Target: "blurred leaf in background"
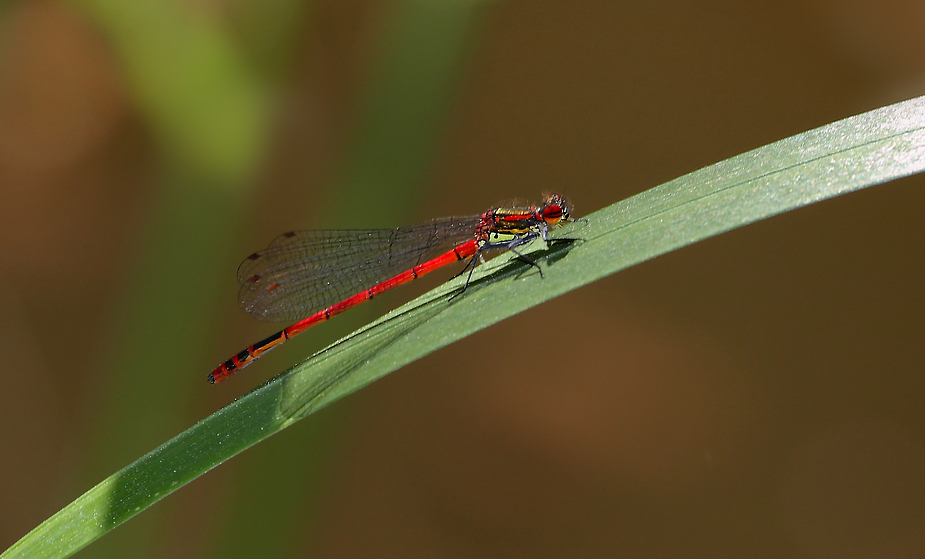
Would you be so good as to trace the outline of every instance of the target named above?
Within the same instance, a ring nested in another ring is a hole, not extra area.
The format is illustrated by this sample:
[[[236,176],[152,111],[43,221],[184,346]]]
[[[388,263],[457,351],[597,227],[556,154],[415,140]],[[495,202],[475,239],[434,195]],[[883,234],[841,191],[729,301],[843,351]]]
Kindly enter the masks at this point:
[[[34,2],[8,9],[11,79],[32,75],[22,58],[42,52],[59,71],[69,37],[63,28],[91,47],[76,54],[75,71],[98,59],[103,75],[73,78],[87,89],[108,84],[102,108],[116,108],[101,157],[118,158],[123,145],[141,137],[137,160],[124,163],[141,171],[134,187],[134,216],[127,215],[107,233],[121,240],[126,266],[115,266],[104,252],[93,266],[100,271],[98,297],[92,304],[103,330],[73,343],[80,358],[76,369],[93,375],[74,378],[79,397],[68,413],[86,417],[87,425],[72,428],[79,463],[68,473],[59,473],[67,497],[152,444],[201,414],[203,394],[218,400],[203,380],[216,358],[202,348],[213,346],[222,333],[216,320],[220,308],[233,309],[231,289],[240,226],[250,227],[263,198],[273,195],[273,153],[282,140],[271,138],[301,112],[325,113],[324,98],[297,99],[299,84],[311,83],[312,57],[293,49],[319,46],[312,4],[287,0],[232,3],[79,1],[64,3]],[[409,219],[434,152],[433,148],[472,30],[473,14],[480,3],[400,2],[387,6],[349,5],[345,18],[366,18],[367,51],[351,64],[363,80],[351,84],[356,102],[343,104],[339,118],[353,130],[341,139],[341,151],[327,149],[327,162],[310,153],[297,154],[306,163],[320,163],[311,180],[331,193],[295,212],[303,223],[320,213],[333,221],[343,207],[374,209],[394,219]],[[273,511],[259,531],[275,530],[274,551],[217,516],[216,530],[187,533],[185,515],[202,495],[173,503],[94,548],[99,557],[170,553],[175,541],[204,553],[213,545],[220,556],[276,555],[300,542],[303,533],[280,521],[280,502],[286,502],[290,524],[304,526],[318,482],[325,468],[322,449],[330,438],[323,421],[302,439],[314,441],[311,452],[273,456],[273,449],[240,471],[277,466],[274,482],[243,490],[248,500],[235,503],[237,477],[226,477],[204,490],[208,501],[234,519],[236,506]],[[60,77],[45,73],[32,80],[33,90],[49,86],[68,103],[101,103],[60,90]],[[19,80],[20,98],[7,93],[7,116],[37,101],[29,95],[30,82]],[[34,135],[36,119],[43,118],[52,135],[60,133],[61,121],[48,120],[48,103],[36,105],[33,122],[23,122],[22,131]],[[48,140],[39,137],[33,149],[38,167],[49,168]],[[105,200],[107,189],[125,189],[118,176],[109,179],[95,200]],[[287,203],[310,200],[311,184]],[[281,483],[280,465],[286,465],[294,483]],[[73,149],[78,137],[61,139],[61,149]],[[308,499],[281,499],[295,496],[298,486]],[[236,346],[222,344],[220,356]],[[304,138],[320,131],[298,131]]]

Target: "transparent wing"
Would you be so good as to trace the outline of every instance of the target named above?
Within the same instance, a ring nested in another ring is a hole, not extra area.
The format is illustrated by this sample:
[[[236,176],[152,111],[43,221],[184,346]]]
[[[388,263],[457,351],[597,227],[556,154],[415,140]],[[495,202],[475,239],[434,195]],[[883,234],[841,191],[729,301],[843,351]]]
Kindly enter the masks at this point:
[[[262,321],[296,321],[377,284],[432,258],[456,245],[474,238],[480,216],[439,218],[419,225],[392,229],[291,231],[280,235],[264,250],[251,255],[238,267],[237,276],[240,283],[239,300],[242,308]]]

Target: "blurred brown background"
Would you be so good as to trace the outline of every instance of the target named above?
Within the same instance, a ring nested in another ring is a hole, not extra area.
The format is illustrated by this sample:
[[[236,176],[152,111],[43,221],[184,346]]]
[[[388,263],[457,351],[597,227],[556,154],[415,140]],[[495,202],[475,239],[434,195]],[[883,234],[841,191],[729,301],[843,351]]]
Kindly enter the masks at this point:
[[[388,227],[443,215],[478,213],[496,202],[561,189],[574,200],[578,216],[740,152],[925,91],[925,3],[908,1],[588,2],[439,0],[351,1],[167,0],[152,2],[22,0],[0,4],[0,328],[3,358],[0,417],[0,550],[98,482],[242,393],[431,284],[415,285],[307,333],[229,383],[210,388],[204,376],[227,355],[277,330],[236,309],[234,271],[241,259],[287,229],[338,226]],[[518,316],[399,371],[224,464],[83,550],[79,557],[925,557],[925,286],[922,177],[912,177],[773,218],[641,265]]]

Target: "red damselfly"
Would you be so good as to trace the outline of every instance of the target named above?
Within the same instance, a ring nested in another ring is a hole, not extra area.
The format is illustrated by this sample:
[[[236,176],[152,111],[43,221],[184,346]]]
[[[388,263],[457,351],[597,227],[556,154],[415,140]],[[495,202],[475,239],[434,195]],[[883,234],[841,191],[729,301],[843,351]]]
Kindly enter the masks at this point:
[[[252,254],[239,266],[237,274],[241,287],[239,294],[241,307],[261,320],[298,322],[251,346],[222,363],[207,377],[211,383],[220,382],[267,352],[314,325],[391,289],[451,263],[468,259],[466,288],[478,259],[484,251],[495,249],[511,250],[524,260],[539,269],[537,264],[518,251],[518,247],[539,237],[546,241],[549,228],[571,220],[569,204],[561,195],[549,194],[539,206],[493,208],[480,215],[437,219],[418,225],[393,229],[292,231],[277,237],[266,250]]]

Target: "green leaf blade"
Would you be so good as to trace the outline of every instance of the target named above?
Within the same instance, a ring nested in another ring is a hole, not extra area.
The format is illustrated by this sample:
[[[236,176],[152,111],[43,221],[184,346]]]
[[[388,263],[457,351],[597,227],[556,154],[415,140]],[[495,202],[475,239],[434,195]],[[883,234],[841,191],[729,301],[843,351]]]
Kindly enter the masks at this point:
[[[449,298],[461,285],[462,279],[453,280],[342,340],[200,422],[87,492],[15,544],[2,557],[67,557],[163,497],[241,451],[332,402],[425,355],[524,310],[633,265],[732,229],[822,200],[925,170],[925,98],[918,98],[853,117],[753,150],[674,180],[589,215],[586,223],[568,225],[555,235],[580,237],[580,241],[528,247],[543,267],[545,279],[519,261],[502,256],[478,268],[468,291],[462,297]]]

